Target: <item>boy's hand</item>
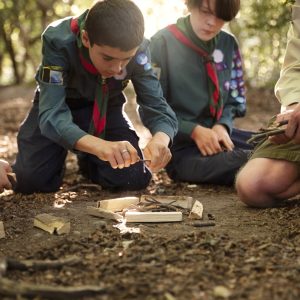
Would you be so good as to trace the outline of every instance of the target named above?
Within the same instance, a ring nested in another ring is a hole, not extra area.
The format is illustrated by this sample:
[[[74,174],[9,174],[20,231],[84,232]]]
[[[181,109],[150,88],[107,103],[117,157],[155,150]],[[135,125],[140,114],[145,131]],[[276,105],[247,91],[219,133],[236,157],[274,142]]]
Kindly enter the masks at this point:
[[[121,169],[125,167],[128,167],[133,164],[139,161],[139,156],[137,150],[127,141],[115,141],[115,142],[103,140],[91,135],[86,135],[79,139],[75,145],[75,149],[92,154],[96,156],[100,159],[104,161],[108,161],[113,169],[117,168]]]
[[[0,192],[1,194],[4,190],[5,189],[11,189],[12,187],[10,182],[7,176],[7,173],[11,172],[12,170],[8,162],[4,161],[5,160],[0,160]]]
[[[209,156],[222,152],[222,148],[219,142],[219,138],[217,133],[213,130],[199,125],[197,125],[194,129],[191,135],[192,140],[193,139],[202,155],[205,156]]]
[[[146,163],[148,167],[152,172],[156,172],[165,167],[166,165],[170,160],[172,155],[168,146],[170,141],[170,139],[168,135],[162,132],[157,132],[151,139],[143,150],[144,156],[145,159],[151,161]]]
[[[114,142],[102,140],[103,144],[100,151],[98,149],[97,154],[98,158],[102,160],[107,161],[110,163],[111,167],[115,169],[117,168],[121,169],[125,167],[129,167],[130,165],[134,164],[139,161],[139,156],[137,150],[127,141],[118,141]]]
[[[228,151],[232,151],[234,147],[234,145],[231,139],[225,126],[221,125],[222,124],[217,124],[212,127],[212,130],[217,134],[219,142],[223,148],[224,149]]]
[[[270,137],[270,140],[274,143],[279,144],[283,144],[293,140],[295,143],[300,144],[300,102],[299,104],[295,104],[288,107],[288,109],[281,113],[277,115],[276,120],[279,123],[284,121],[288,121],[288,123],[286,127],[285,133]]]

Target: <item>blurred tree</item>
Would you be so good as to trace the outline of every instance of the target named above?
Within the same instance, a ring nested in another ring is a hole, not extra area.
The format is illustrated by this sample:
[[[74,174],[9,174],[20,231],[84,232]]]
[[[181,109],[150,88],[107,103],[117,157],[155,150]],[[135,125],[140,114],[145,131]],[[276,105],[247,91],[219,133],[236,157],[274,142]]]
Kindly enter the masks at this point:
[[[78,13],[79,9],[77,2],[92,2],[90,1],[66,0],[29,0],[25,1],[5,0],[0,0],[0,77],[0,83],[4,84],[11,83],[17,84],[32,78],[40,60],[40,37],[42,32],[45,28],[52,20],[64,17],[71,14]]]
[[[286,39],[288,27],[291,17],[290,4],[294,1],[288,0],[270,0],[266,1],[260,0],[249,0],[242,2],[240,17],[233,22],[230,27],[232,31],[237,37],[240,43],[243,55],[247,79],[251,86],[258,86],[273,85],[278,78],[280,69],[283,59],[286,43]]]
[[[41,33],[49,23],[55,19],[71,15],[75,15],[92,4],[93,0],[30,0],[24,1],[18,0],[0,0],[0,84],[19,83],[33,79],[34,72],[40,60],[40,37]],[[290,18],[289,4],[292,0],[250,0],[242,2],[242,8],[238,19],[230,24],[230,28],[237,37],[243,53],[248,82],[253,86],[273,85],[278,77],[286,42],[286,35]],[[150,1],[134,0],[142,9],[146,19],[151,20],[146,27],[157,26],[158,22],[154,25],[153,14],[155,19],[170,19],[170,14],[179,15],[184,14],[183,0],[154,0]],[[156,16],[158,12],[166,16]],[[169,9],[174,6],[173,10]]]

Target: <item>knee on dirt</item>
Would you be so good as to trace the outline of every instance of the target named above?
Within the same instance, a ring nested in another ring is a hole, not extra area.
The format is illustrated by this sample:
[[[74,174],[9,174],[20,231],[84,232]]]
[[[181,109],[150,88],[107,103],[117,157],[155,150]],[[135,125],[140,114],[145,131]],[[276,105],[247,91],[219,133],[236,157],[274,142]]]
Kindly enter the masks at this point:
[[[50,179],[45,176],[40,175],[42,174],[37,174],[34,172],[23,171],[21,172],[16,171],[17,183],[15,190],[15,192],[17,192],[25,194],[31,194],[37,192],[45,192],[45,193],[57,191],[60,187],[61,183],[61,178],[55,176],[55,177]]]
[[[269,196],[267,190],[268,192],[268,181],[263,177],[256,176],[252,176],[247,172],[242,169],[237,175],[235,185],[238,196],[240,201],[251,207],[256,207],[261,208],[268,207],[272,206],[272,201]]]

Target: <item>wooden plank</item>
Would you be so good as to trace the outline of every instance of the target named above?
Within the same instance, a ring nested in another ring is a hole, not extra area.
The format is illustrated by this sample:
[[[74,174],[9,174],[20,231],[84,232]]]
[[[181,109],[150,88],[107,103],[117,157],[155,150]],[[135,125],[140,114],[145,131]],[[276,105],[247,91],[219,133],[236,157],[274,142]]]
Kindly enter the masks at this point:
[[[44,213],[36,216],[34,220],[34,226],[39,228],[51,234],[57,233],[58,235],[65,234],[66,234],[70,232],[70,222],[66,220],[63,218],[54,216],[49,214]]]
[[[87,209],[87,213],[90,215],[107,219],[115,220],[119,221],[123,219],[123,216],[119,214],[115,213],[105,209],[97,207],[88,206]]]
[[[166,204],[170,204],[178,206],[185,209],[191,209],[193,205],[194,201],[193,197],[189,196],[172,196],[152,195],[142,195],[141,198],[141,202],[144,202],[147,198],[156,200],[162,203]]]
[[[97,202],[97,207],[100,208],[107,210],[112,212],[121,211],[126,208],[130,207],[130,205],[135,205],[139,203],[140,199],[137,197],[120,197],[122,198],[117,198],[111,199],[101,200]]]
[[[182,212],[141,212],[129,211],[125,213],[125,218],[127,223],[136,222],[177,222],[182,221]]]
[[[1,220],[0,222],[0,239],[5,238],[5,235],[4,224]]]

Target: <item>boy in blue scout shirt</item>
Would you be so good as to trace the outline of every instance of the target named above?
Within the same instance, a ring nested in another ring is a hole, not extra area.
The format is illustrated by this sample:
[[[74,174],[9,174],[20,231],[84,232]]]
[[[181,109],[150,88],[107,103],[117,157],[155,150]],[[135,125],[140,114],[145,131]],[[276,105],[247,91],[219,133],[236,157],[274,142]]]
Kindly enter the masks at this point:
[[[178,129],[175,115],[164,99],[160,85],[152,71],[147,41],[143,39],[144,29],[144,22],[142,14],[135,4],[128,0],[103,0],[95,3],[92,8],[76,18],[70,17],[51,23],[42,35],[42,63],[36,75],[38,86],[30,113],[20,128],[17,140],[19,150],[13,169],[16,174],[18,183],[16,191],[24,193],[43,192],[53,192],[61,186],[64,170],[64,163],[68,150],[75,150],[78,156],[80,167],[91,180],[107,188],[134,190],[145,188],[151,179],[151,171],[155,171],[165,166],[172,156],[168,147]],[[130,79],[132,81],[137,97],[141,118],[144,124],[152,132],[152,137],[142,152],[139,148],[137,136],[125,115],[123,107],[126,100],[122,91]],[[147,160],[149,170],[145,170],[142,162],[143,158]]]

